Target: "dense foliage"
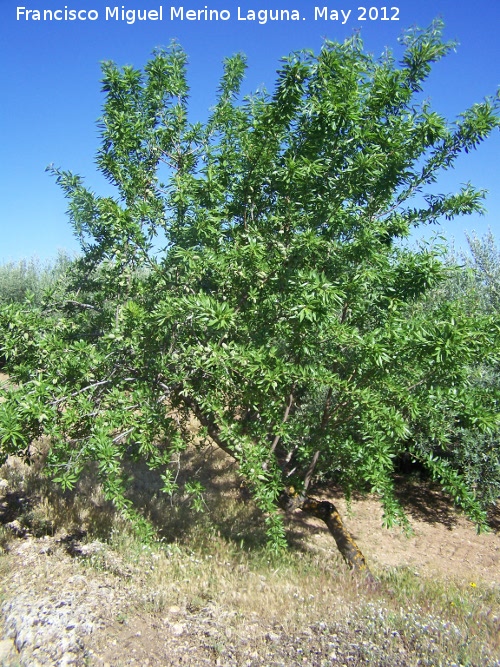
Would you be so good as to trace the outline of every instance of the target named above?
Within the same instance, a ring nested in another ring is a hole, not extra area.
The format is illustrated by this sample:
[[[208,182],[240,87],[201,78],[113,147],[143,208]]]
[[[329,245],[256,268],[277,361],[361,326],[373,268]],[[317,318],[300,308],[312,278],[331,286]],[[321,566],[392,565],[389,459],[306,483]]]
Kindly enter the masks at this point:
[[[450,195],[427,194],[441,170],[451,168],[459,154],[471,151],[499,125],[498,99],[477,103],[451,124],[419,96],[432,65],[454,46],[442,41],[442,26],[437,21],[429,29],[406,32],[399,64],[388,50],[379,60],[364,52],[359,35],[340,43],[326,41],[318,55],[305,50],[283,59],[273,94],[262,92],[240,99],[245,62],[241,54],[226,60],[215,106],[204,124],[189,122],[185,53],[176,45],[157,51],[142,71],[105,62],[103,84],[106,100],[100,125],[102,141],[96,164],[116,190],[116,197],[98,197],[73,173],[52,169],[68,200],[70,219],[83,248],[64,293],[38,307],[9,306],[0,311],[1,345],[17,388],[6,391],[0,414],[2,452],[30,455],[30,442],[43,434],[51,439],[48,467],[64,486],[73,487],[84,467],[96,461],[107,494],[127,515],[133,515],[121,466],[125,457],[140,458],[161,469],[167,494],[177,489],[169,462],[190,440],[189,420],[196,416],[204,434],[235,458],[267,519],[269,535],[275,546],[284,541],[277,500],[285,487],[305,488],[318,479],[335,479],[347,491],[370,490],[380,494],[388,522],[402,517],[393,493],[395,461],[403,452],[424,464],[471,517],[482,523],[485,515],[474,486],[452,456],[457,428],[493,434],[498,421],[498,395],[471,375],[470,368],[490,368],[497,362],[499,346],[498,310],[470,312],[463,300],[448,298],[425,305],[426,296],[446,279],[448,267],[433,247],[413,248],[405,242],[414,227],[481,211],[483,194],[469,185]],[[202,490],[194,479],[186,489],[198,503]]]

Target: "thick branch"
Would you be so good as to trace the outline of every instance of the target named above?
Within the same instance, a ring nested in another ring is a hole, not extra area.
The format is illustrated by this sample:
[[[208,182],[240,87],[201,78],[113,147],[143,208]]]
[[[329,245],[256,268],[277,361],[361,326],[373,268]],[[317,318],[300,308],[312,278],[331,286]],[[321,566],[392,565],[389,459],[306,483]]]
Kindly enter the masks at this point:
[[[308,496],[296,494],[291,493],[284,493],[281,499],[281,506],[288,511],[292,511],[295,509],[300,509],[304,512],[324,521],[333,537],[342,556],[350,568],[355,573],[364,575],[369,583],[375,583],[376,580],[369,569],[365,559],[362,553],[349,532],[345,527],[338,511],[334,505],[327,501],[319,501]]]

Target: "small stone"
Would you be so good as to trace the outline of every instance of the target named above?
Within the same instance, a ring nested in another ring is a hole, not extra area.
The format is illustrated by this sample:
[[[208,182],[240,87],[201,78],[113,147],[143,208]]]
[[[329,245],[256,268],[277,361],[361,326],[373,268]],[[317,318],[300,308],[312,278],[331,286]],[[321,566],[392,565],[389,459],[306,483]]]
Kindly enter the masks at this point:
[[[180,623],[175,623],[171,625],[171,630],[174,635],[179,636],[183,634],[185,628],[184,624]]]
[[[170,614],[179,614],[181,611],[180,607],[175,605],[174,605],[170,607],[169,608],[168,610]]]
[[[27,531],[25,527],[23,527],[17,519],[5,524],[5,527],[9,529],[18,537],[23,537],[26,535]]]
[[[8,658],[13,652],[15,648],[13,641],[10,639],[4,639],[0,641],[0,662]]]
[[[53,553],[53,549],[51,545],[49,544],[44,544],[39,550],[39,554],[44,555],[50,555]]]

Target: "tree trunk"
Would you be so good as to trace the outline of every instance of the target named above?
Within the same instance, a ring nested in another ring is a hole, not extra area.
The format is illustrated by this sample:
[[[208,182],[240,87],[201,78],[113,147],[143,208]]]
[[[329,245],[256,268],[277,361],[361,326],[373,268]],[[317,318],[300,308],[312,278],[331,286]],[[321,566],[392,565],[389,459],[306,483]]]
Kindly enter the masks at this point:
[[[301,510],[324,521],[333,537],[342,556],[353,572],[363,575],[366,581],[371,584],[375,584],[376,580],[370,571],[362,553],[352,537],[345,527],[338,511],[334,505],[327,501],[318,501],[304,494],[300,495],[293,488],[289,488],[280,498],[280,505],[285,511]],[[192,410],[202,425],[206,427],[209,435],[220,448],[233,458],[234,454],[221,439],[216,426],[203,412],[192,398],[186,395],[183,399],[184,404]]]
[[[342,556],[353,572],[363,575],[369,583],[375,583],[376,581],[369,569],[364,556],[349,532],[345,527],[338,511],[334,505],[327,501],[319,501],[307,496],[297,494],[293,496],[293,490],[292,495],[289,493],[284,494],[282,505],[286,510],[300,509],[304,512],[320,519],[324,521],[333,537]]]

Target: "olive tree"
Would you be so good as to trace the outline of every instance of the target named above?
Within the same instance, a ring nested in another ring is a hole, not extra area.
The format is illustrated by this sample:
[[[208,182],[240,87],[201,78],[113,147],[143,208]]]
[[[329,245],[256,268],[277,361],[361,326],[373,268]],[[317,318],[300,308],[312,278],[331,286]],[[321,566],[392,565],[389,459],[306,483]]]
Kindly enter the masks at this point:
[[[442,307],[442,304],[450,301],[461,302],[461,306],[475,317],[488,314],[497,319],[500,311],[500,252],[493,235],[490,231],[482,237],[467,234],[468,251],[457,252],[449,249],[446,258],[448,269],[448,278],[431,291],[421,306],[430,310]],[[457,421],[455,431],[450,437],[447,448],[441,454],[452,460],[453,466],[467,478],[467,484],[474,489],[476,497],[480,499],[485,508],[494,504],[500,497],[500,424],[486,431],[475,428],[473,424],[464,424]],[[469,385],[474,384],[481,388],[483,394],[496,401],[497,406],[500,393],[500,371],[498,356],[492,355],[479,356],[469,365]],[[433,447],[440,448],[439,443],[434,442]]]
[[[402,40],[400,61],[388,50],[379,59],[366,52],[358,34],[341,43],[326,41],[319,52],[301,51],[282,59],[274,90],[243,97],[240,92],[246,64],[241,54],[226,59],[216,100],[205,122],[192,122],[189,115],[185,52],[176,44],[155,52],[143,71],[106,62],[103,66],[104,103],[97,166],[116,190],[115,196],[98,196],[76,174],[51,168],[69,203],[69,217],[83,249],[63,299],[48,299],[43,308],[9,306],[2,311],[2,347],[17,387],[7,392],[1,407],[2,451],[30,456],[30,443],[42,434],[50,438],[49,468],[58,482],[71,488],[90,461],[97,464],[106,493],[127,516],[137,515],[127,496],[122,466],[125,457],[136,457],[161,470],[166,494],[174,492],[177,484],[168,463],[189,441],[188,419],[196,418],[201,433],[234,459],[266,518],[269,540],[278,549],[285,541],[281,510],[299,508],[325,520],[350,566],[363,570],[364,559],[343,526],[333,504],[312,498],[316,480],[334,480],[346,491],[372,491],[380,496],[387,524],[404,517],[394,495],[394,460],[404,452],[423,463],[463,509],[480,524],[485,512],[463,474],[428,443],[437,442],[445,453],[457,423],[487,432],[497,424],[497,400],[469,381],[468,368],[478,356],[494,359],[498,352],[498,318],[488,312],[473,318],[459,302],[445,301],[431,316],[419,304],[447,273],[439,252],[431,247],[415,249],[406,241],[414,228],[482,210],[483,193],[467,183],[456,194],[429,194],[440,172],[474,148],[499,125],[498,98],[478,102],[452,123],[434,111],[420,94],[431,67],[455,46],[442,40],[442,25],[436,21],[427,30],[411,29]],[[195,501],[202,491],[193,480],[187,486]]]

